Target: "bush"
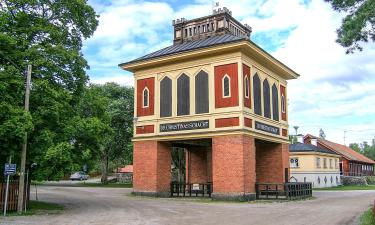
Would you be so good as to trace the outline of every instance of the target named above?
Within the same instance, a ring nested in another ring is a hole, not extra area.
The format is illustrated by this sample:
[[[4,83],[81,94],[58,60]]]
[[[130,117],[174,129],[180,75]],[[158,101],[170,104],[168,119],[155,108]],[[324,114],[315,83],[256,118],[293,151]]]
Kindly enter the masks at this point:
[[[375,185],[375,176],[367,176],[366,179],[367,183],[370,185]]]

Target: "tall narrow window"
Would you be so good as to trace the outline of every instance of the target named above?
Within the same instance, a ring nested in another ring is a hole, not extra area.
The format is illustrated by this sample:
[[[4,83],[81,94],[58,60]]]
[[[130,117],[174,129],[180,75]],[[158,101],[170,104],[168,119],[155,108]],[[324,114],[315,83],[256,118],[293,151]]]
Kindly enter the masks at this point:
[[[209,104],[208,85],[208,75],[205,71],[200,71],[195,77],[195,113],[197,114],[204,113],[208,113],[209,111]]]
[[[285,113],[286,111],[285,102],[285,98],[283,94],[281,97],[281,105],[282,113]]]
[[[261,102],[261,94],[260,79],[257,73],[256,73],[253,78],[253,86],[254,106],[254,110],[255,114],[260,115],[262,115]]]
[[[190,113],[190,81],[189,77],[185,74],[182,74],[177,80],[177,115],[189,115]]]
[[[270,99],[270,88],[269,83],[267,79],[266,78],[263,82],[263,97],[264,103],[263,101],[264,111],[264,116],[268,118],[271,118],[271,114]]]
[[[249,91],[250,93],[250,89],[249,84],[250,86],[249,81],[249,79],[247,75],[246,74],[244,81],[245,96],[247,98],[249,98],[250,94]]]
[[[273,84],[272,89],[272,100],[273,116],[273,120],[278,121],[279,121],[279,105],[278,92],[277,88],[275,84]]]
[[[147,87],[143,90],[143,107],[145,108],[149,107],[149,91]]]
[[[230,97],[230,77],[227,75],[226,74],[223,78],[222,84],[223,90],[223,95],[224,99],[226,97]]]
[[[164,77],[160,83],[160,117],[168,117],[172,116],[172,82],[170,78],[168,77]]]

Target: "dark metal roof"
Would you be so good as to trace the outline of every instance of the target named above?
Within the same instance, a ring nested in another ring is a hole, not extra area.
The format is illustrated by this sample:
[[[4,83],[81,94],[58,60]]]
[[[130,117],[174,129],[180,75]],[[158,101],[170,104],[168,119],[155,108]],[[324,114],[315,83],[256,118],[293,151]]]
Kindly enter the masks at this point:
[[[326,149],[320,148],[314,145],[310,144],[298,143],[294,143],[296,144],[290,144],[289,147],[289,151],[292,152],[315,152],[326,153],[330,154],[339,155],[333,151]]]
[[[162,49],[152,53],[146,55],[136,59],[119,65],[120,66],[141,61],[159,57],[164,56],[170,55],[183,52],[191,51],[196,49],[208,47],[216,45],[225,44],[233,42],[241,41],[247,39],[244,37],[240,37],[229,34],[223,34],[225,35],[215,36],[201,40],[197,40],[184,43],[180,44],[176,44]]]

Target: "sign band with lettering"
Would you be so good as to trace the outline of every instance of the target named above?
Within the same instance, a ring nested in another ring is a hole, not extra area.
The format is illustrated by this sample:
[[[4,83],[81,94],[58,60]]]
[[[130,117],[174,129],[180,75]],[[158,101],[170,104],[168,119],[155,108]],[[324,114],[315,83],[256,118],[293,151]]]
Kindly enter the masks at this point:
[[[202,121],[198,121],[184,122],[174,123],[160,124],[160,132],[182,131],[186,130],[203,129],[209,128],[209,120],[200,120]]]
[[[273,134],[278,135],[280,135],[280,129],[277,127],[263,123],[256,121],[255,122],[255,129],[259,130]]]

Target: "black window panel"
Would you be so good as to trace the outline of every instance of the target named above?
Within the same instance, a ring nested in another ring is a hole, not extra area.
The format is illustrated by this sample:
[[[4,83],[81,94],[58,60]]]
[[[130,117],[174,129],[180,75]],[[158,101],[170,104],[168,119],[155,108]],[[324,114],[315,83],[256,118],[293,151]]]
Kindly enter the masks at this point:
[[[229,77],[225,76],[224,78],[223,85],[223,93],[224,97],[228,97],[230,94],[230,81]]]
[[[168,117],[172,116],[172,82],[170,78],[169,77],[165,77],[160,83],[160,117]]]
[[[205,71],[201,71],[196,75],[195,80],[195,107],[196,105],[195,113],[197,114],[204,113],[208,113],[209,111],[209,105],[208,86],[208,75]]]
[[[190,80],[188,76],[184,74],[182,74],[177,80],[177,115],[189,115],[190,113]]]
[[[147,89],[145,89],[143,95],[143,106],[146,107],[147,107],[149,103],[148,102],[149,94]]]
[[[262,115],[261,102],[261,92],[260,79],[258,75],[259,74],[255,74],[253,78],[253,87],[254,105],[254,113],[258,115]]]
[[[275,84],[273,84],[272,89],[272,100],[273,116],[273,120],[278,121],[279,121],[279,111],[278,94],[278,90]]]
[[[271,114],[270,97],[270,87],[268,81],[269,80],[264,80],[263,85],[263,91],[264,107],[264,116],[268,118],[271,118]]]

